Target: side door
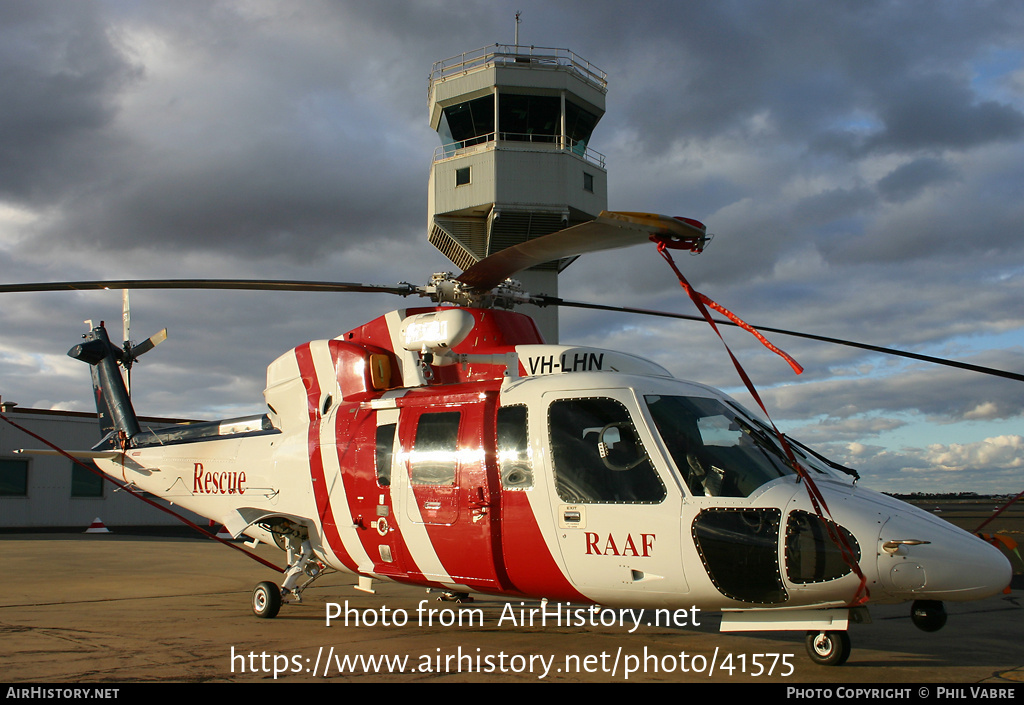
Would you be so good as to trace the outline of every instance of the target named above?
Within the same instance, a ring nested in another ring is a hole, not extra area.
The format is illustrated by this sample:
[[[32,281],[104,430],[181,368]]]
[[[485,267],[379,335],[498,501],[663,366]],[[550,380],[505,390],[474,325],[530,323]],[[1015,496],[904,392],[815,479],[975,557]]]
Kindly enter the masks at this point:
[[[394,501],[392,494],[392,479],[399,413],[396,408],[377,411],[360,410],[352,414],[354,423],[349,429],[355,443],[355,463],[344,472],[349,501],[353,509],[353,524],[359,529],[358,534],[368,557],[373,563],[373,573],[403,578],[408,569],[408,557],[403,542],[398,503]]]
[[[449,405],[430,405],[403,408],[399,422],[400,462],[394,463],[395,473],[401,467],[404,522],[403,534],[412,559],[425,579],[449,586],[462,585],[475,590],[496,590],[502,588],[500,546],[496,551],[495,541],[499,543],[496,470],[494,462],[494,395],[477,395],[472,402]]]
[[[548,471],[558,543],[568,575],[578,590],[592,599],[612,606],[618,602],[660,605],[689,591],[680,558],[682,495],[642,418],[630,389],[614,389],[545,394],[548,431]]]

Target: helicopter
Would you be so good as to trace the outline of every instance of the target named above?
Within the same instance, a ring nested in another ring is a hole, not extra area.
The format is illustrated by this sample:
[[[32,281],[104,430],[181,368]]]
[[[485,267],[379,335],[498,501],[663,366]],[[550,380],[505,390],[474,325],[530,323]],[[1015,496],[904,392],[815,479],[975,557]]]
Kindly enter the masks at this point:
[[[789,438],[726,395],[704,384],[677,379],[662,366],[630,353],[545,342],[532,319],[512,309],[520,304],[589,306],[524,293],[512,278],[517,272],[554,259],[654,241],[662,247],[700,253],[710,237],[700,221],[642,213],[603,212],[597,219],[492,254],[457,276],[436,273],[426,286],[236,280],[153,280],[4,285],[1,292],[115,288],[188,288],[374,292],[430,298],[432,305],[394,310],[333,338],[309,342],[286,352],[268,365],[263,414],[157,429],[140,426],[118,366],[127,369],[167,334],[136,345],[115,346],[102,322],[67,354],[89,365],[104,440],[73,457],[91,459],[111,477],[222,524],[231,535],[278,546],[287,556],[282,583],[262,581],[252,590],[251,609],[258,618],[272,618],[328,570],[354,575],[362,591],[383,580],[424,587],[458,602],[480,594],[616,608],[720,610],[722,631],[804,631],[807,653],[819,665],[841,665],[851,655],[849,624],[871,622],[867,605],[911,602],[913,623],[932,632],[947,622],[943,602],[984,599],[1007,589],[1013,572],[1007,558],[989,543],[904,502],[857,485],[856,475]]]

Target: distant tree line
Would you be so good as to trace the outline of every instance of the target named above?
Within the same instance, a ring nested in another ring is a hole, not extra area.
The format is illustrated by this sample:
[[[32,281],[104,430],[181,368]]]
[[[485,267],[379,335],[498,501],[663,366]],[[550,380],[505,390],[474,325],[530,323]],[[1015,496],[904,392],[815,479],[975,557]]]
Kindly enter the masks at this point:
[[[976,499],[983,500],[1011,496],[1007,494],[980,494],[973,492],[913,492],[911,493],[883,493],[896,498],[904,500],[909,499]]]

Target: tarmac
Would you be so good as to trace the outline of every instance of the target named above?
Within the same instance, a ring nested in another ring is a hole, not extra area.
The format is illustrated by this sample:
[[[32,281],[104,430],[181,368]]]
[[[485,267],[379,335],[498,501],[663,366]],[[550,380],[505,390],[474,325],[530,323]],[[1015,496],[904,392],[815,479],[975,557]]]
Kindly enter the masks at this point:
[[[281,579],[273,570],[206,538],[126,535],[111,534],[0,534],[0,560],[6,579],[0,602],[0,682],[34,684],[350,682],[376,683],[665,682],[798,685],[825,684],[853,695],[859,684],[879,684],[890,690],[928,685],[932,693],[957,693],[958,684],[982,684],[992,695],[1018,697],[1024,692],[1024,591],[1018,582],[1009,594],[973,603],[946,603],[949,621],[938,633],[924,633],[910,624],[909,605],[871,607],[872,624],[850,626],[853,653],[845,666],[826,667],[813,664],[805,653],[803,633],[719,634],[719,615],[689,611],[672,615],[675,624],[659,624],[666,616],[647,611],[639,621],[600,619],[583,610],[561,625],[552,617],[540,622],[539,603],[483,597],[465,604],[440,601],[420,588],[375,581],[373,595],[356,589],[353,577],[335,573],[323,576],[305,591],[302,604],[285,604],[276,619],[257,619],[250,610],[250,593],[258,581]],[[256,552],[281,566],[284,553],[263,545]]]

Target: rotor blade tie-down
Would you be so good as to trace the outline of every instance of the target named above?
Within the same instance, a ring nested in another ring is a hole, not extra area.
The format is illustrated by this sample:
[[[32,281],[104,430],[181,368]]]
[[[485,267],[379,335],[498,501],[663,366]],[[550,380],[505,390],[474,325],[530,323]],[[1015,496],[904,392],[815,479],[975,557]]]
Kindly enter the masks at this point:
[[[724,339],[714,319],[708,311],[709,306],[758,338],[764,345],[787,361],[797,375],[804,370],[794,359],[773,345],[759,333],[734,314],[699,292],[695,291],[678,268],[668,250],[673,249],[672,242],[653,234],[650,239],[657,245],[658,251],[676,275],[681,285],[702,315],[719,337],[742,381],[770,423],[792,467],[803,482],[815,512],[822,521],[832,541],[839,549],[844,561],[859,579],[860,583],[849,606],[854,607],[866,603],[870,596],[866,583],[866,577],[859,567],[853,550],[843,535],[836,528],[838,524],[826,518],[825,514],[831,515],[826,502],[807,471],[798,462],[788,442],[772,421],[767,409],[746,372]]]
[[[284,573],[284,569],[257,555],[239,546],[229,542],[204,529],[173,510],[151,500],[135,491],[127,484],[123,484],[94,467],[84,463],[48,440],[16,423],[1,413],[0,420],[5,422],[42,443],[88,471],[113,484],[118,488],[160,510],[173,516],[185,524],[208,537],[245,554],[260,563],[279,572]]]

